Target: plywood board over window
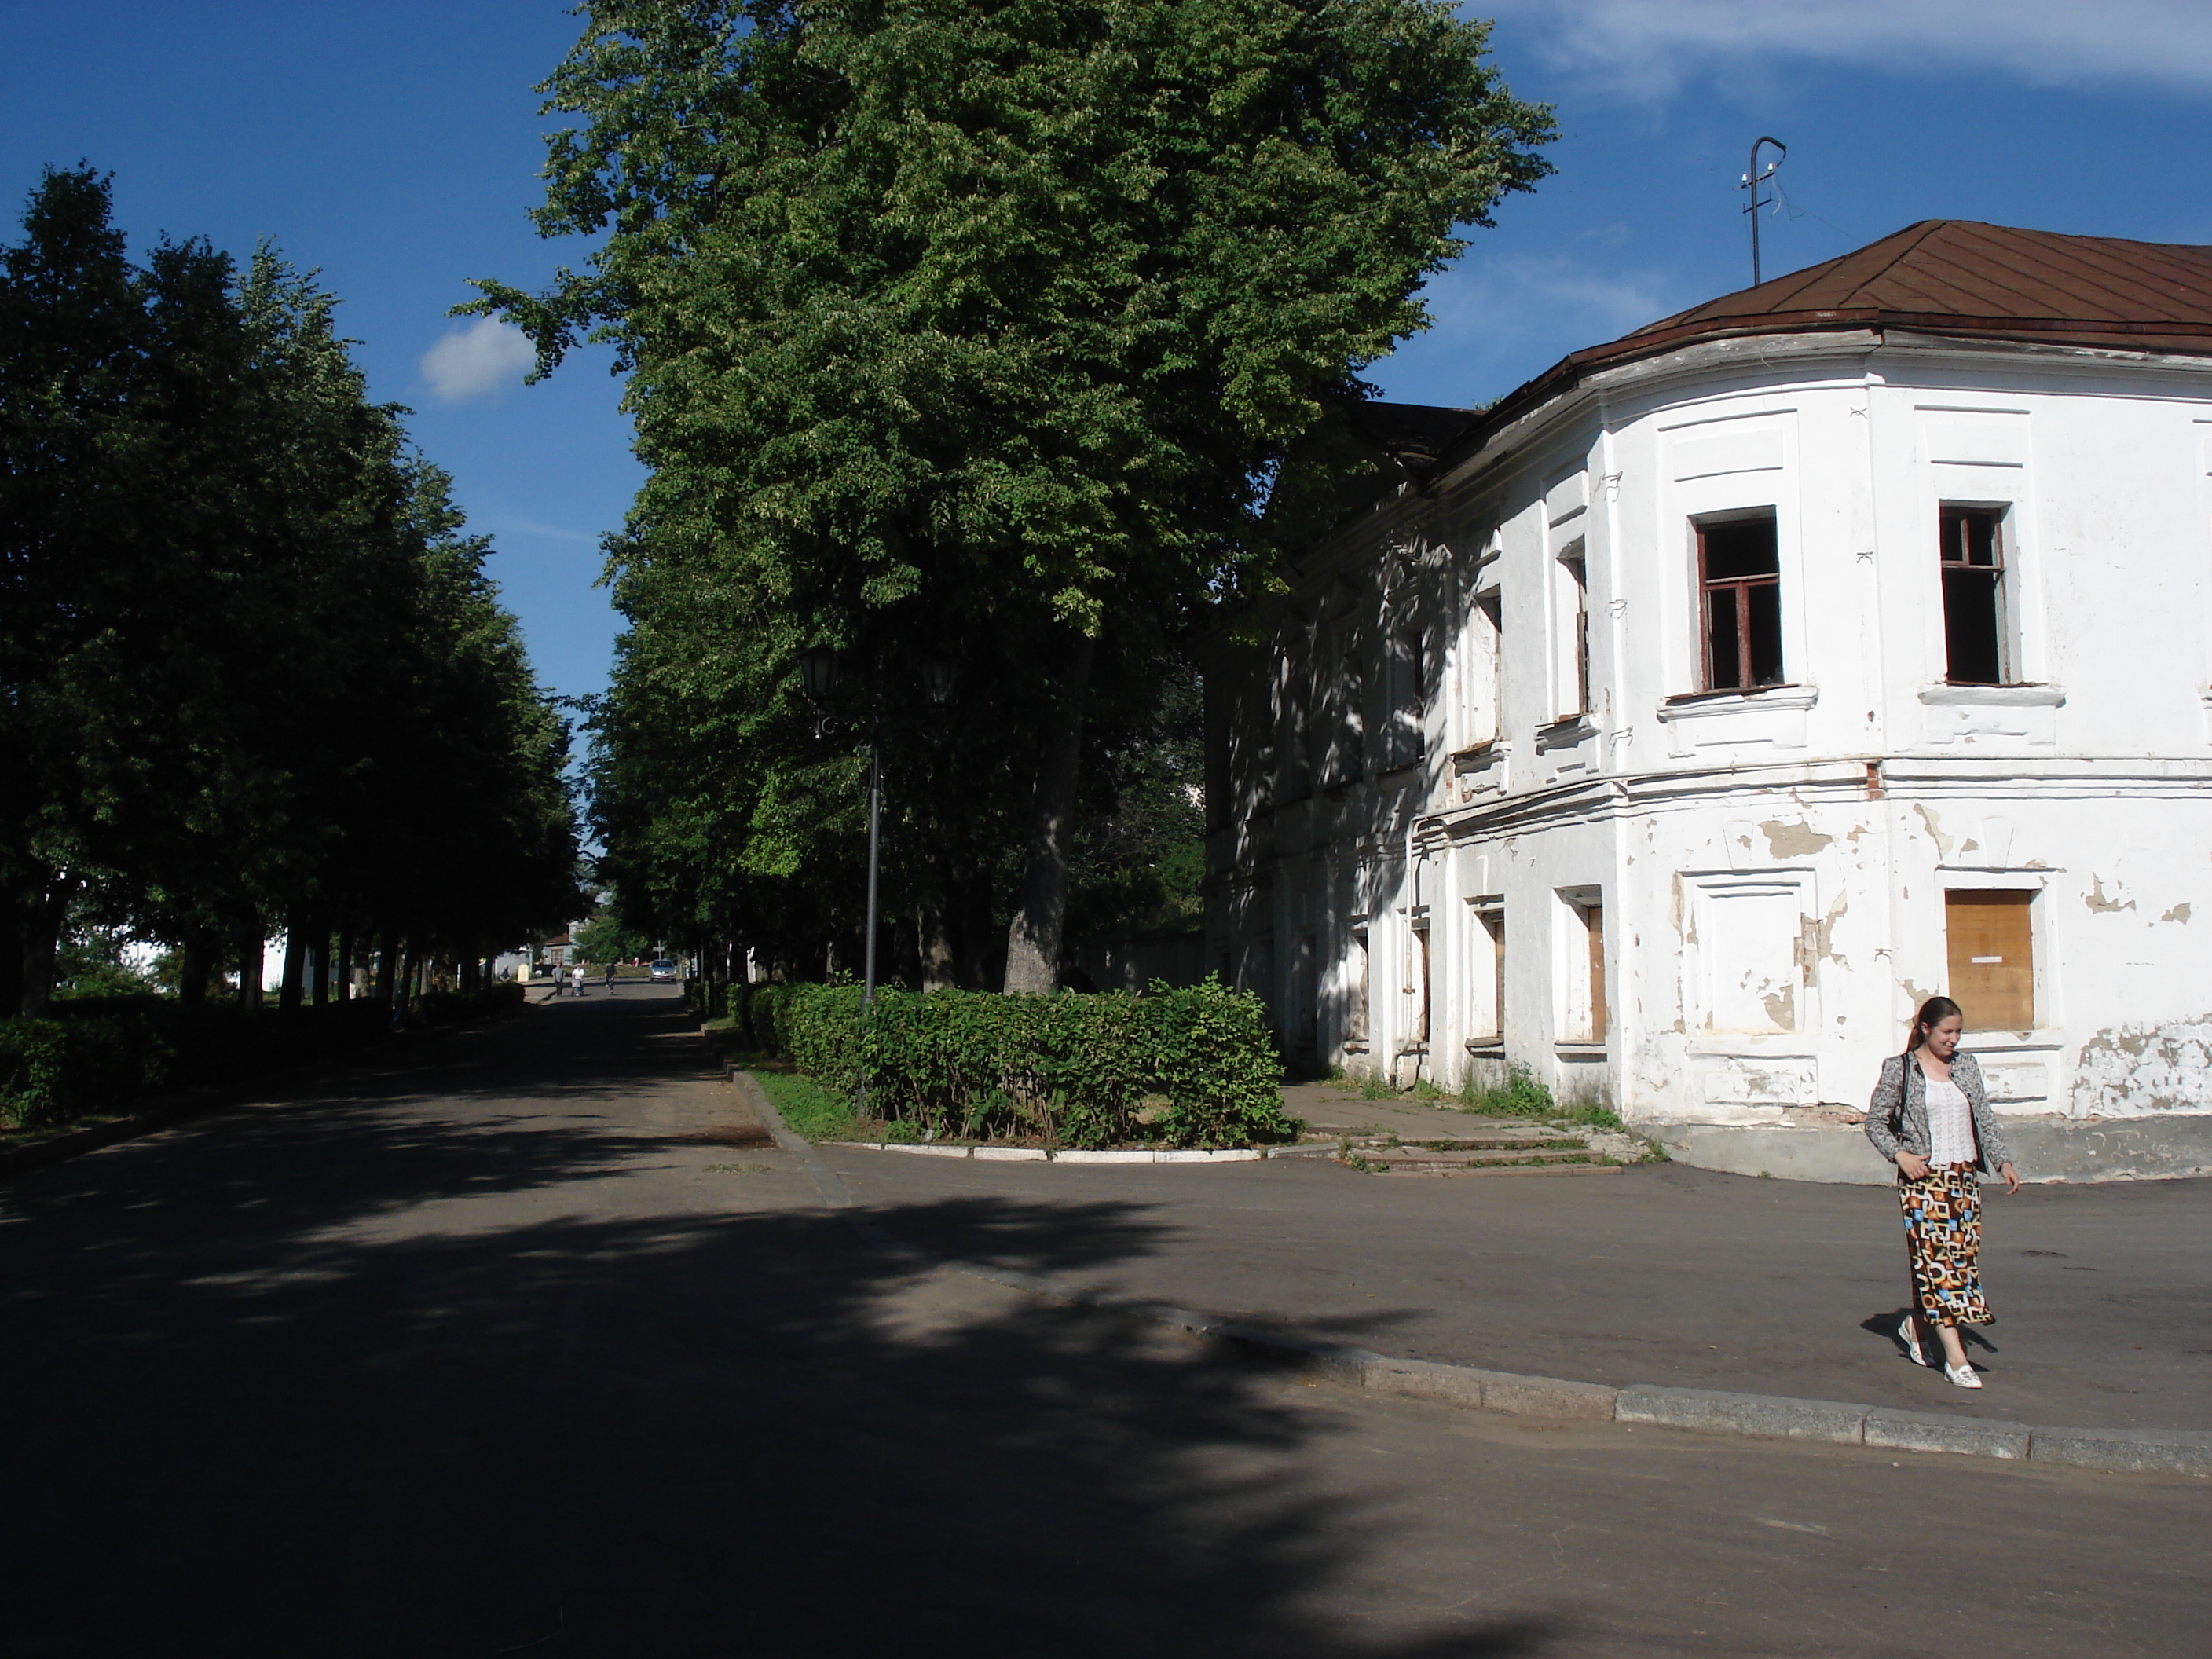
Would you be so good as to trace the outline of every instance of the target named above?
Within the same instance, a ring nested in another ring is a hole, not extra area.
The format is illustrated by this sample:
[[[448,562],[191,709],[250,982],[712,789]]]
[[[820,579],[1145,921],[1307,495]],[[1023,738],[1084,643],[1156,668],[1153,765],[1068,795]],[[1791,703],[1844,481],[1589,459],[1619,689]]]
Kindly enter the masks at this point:
[[[1960,1005],[1967,1030],[2030,1030],[2036,1026],[2032,931],[2033,893],[1989,890],[1953,890],[1946,893],[1949,996]]]
[[[1562,890],[1559,894],[1565,922],[1560,960],[1563,998],[1560,1037],[1568,1042],[1603,1042],[1607,1035],[1602,901],[1596,889]]]
[[[1475,926],[1468,931],[1468,1040],[1480,1047],[1501,1043],[1504,1030],[1506,970],[1506,917],[1502,901],[1494,897],[1469,900]]]

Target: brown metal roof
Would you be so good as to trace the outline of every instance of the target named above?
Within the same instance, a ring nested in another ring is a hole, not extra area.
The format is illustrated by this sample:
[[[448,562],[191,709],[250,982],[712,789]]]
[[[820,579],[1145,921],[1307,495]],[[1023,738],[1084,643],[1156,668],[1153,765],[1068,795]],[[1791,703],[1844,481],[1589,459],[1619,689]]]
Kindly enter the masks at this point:
[[[2070,235],[1961,221],[1923,221],[1855,252],[1662,319],[1611,343],[1572,354],[1483,412],[1437,464],[1474,453],[1498,430],[1600,369],[1704,341],[1773,334],[1890,329],[1960,337],[2212,356],[2212,247]]]
[[[2212,248],[2062,234],[1970,222],[1935,220],[1918,222],[1879,241],[1835,259],[1716,300],[1637,331],[1629,339],[1728,320],[1790,318],[1823,311],[1875,312],[1990,322],[1998,320],[2101,332],[2110,328],[2212,329]]]

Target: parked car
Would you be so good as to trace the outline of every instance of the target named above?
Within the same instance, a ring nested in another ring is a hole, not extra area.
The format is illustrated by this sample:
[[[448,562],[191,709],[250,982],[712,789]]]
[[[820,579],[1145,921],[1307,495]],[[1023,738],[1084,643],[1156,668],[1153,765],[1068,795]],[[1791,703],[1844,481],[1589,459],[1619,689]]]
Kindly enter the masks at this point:
[[[676,980],[679,975],[679,964],[672,959],[662,958],[653,961],[649,965],[648,975],[650,980],[657,981]]]

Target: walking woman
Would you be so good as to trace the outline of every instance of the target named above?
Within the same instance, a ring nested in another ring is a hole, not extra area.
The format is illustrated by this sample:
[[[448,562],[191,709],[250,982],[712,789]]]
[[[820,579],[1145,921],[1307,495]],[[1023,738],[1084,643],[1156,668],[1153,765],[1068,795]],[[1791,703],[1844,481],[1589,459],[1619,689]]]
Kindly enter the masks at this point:
[[[1982,1218],[1978,1171],[1994,1168],[2014,1194],[2021,1184],[1986,1097],[1974,1056],[1957,1053],[1964,1021],[1958,1004],[1940,995],[1928,1000],[1918,1011],[1906,1051],[1887,1060],[1870,1103],[1864,1131],[1876,1149],[1896,1165],[1910,1262],[1914,1304],[1897,1331],[1913,1364],[1928,1365],[1922,1339],[1931,1324],[1940,1339],[1947,1381],[1966,1389],[1984,1386],[1963,1350],[1960,1325],[1992,1323],[1978,1273]]]

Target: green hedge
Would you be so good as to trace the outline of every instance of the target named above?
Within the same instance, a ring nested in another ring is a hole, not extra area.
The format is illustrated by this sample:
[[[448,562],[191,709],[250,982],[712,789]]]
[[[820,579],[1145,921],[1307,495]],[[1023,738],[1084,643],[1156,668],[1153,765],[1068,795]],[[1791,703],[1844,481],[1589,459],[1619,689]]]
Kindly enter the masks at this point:
[[[863,1032],[857,985],[754,987],[754,1006],[772,990],[769,1018],[780,1039],[775,1051],[790,1054],[800,1070],[849,1097],[866,1072],[868,1115],[947,1137],[1042,1136],[1048,1144],[1088,1148],[1133,1140],[1201,1147],[1285,1140],[1296,1133],[1280,1103],[1281,1067],[1262,1003],[1212,980],[1182,989],[1156,981],[1146,994],[1004,996],[981,993],[880,991]]]
[[[788,983],[771,982],[747,986],[744,1000],[743,1026],[747,1043],[756,1051],[784,1057],[794,1054],[790,1020],[793,1000],[801,993],[831,988]],[[856,1006],[858,992],[854,990]]]
[[[0,1121],[18,1128],[51,1127],[111,1102],[121,1103],[166,1081],[178,1062],[176,1048],[142,1022],[112,1016],[70,1018],[18,1018],[0,1022]]]
[[[742,992],[744,987],[720,981],[712,981],[693,979],[684,981],[684,993],[687,1003],[692,1012],[701,1018],[710,1019],[722,1018],[730,1012],[729,1005],[732,991]]]

